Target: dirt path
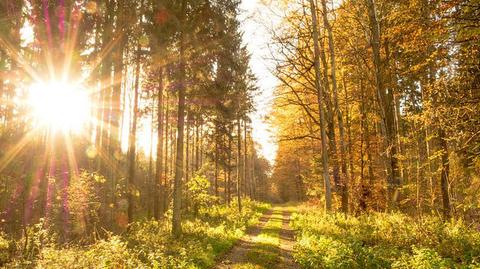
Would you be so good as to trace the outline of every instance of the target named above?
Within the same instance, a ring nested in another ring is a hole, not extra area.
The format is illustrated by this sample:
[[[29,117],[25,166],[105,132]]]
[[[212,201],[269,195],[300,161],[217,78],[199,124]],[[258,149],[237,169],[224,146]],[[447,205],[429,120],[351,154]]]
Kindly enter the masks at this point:
[[[283,212],[282,229],[280,233],[280,245],[279,247],[281,252],[282,262],[281,266],[279,268],[287,269],[300,268],[295,262],[292,255],[293,253],[293,247],[295,243],[294,232],[290,225],[290,218],[291,212],[284,210]]]
[[[292,254],[294,242],[294,233],[289,224],[290,220],[290,212],[281,207],[275,207],[262,216],[258,224],[247,231],[247,235],[243,237],[221,261],[213,268],[222,269],[266,269],[270,268],[289,269],[300,268],[294,261]]]

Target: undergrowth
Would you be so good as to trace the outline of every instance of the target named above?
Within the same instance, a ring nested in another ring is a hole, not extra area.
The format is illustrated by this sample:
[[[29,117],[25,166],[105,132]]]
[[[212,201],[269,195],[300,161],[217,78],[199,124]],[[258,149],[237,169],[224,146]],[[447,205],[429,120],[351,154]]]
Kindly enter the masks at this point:
[[[220,205],[212,205],[200,208],[196,216],[190,216],[183,223],[183,235],[179,238],[175,238],[170,235],[170,223],[165,221],[148,220],[132,223],[124,233],[115,235],[111,234],[89,245],[73,244],[58,244],[53,239],[56,235],[50,234],[38,224],[33,230],[25,245],[25,237],[18,241],[8,241],[5,236],[0,235],[0,267],[9,268],[209,268],[215,264],[216,257],[230,249],[236,241],[244,235],[246,227],[253,224],[268,207],[268,205],[246,200],[241,214],[233,203],[231,207]]]
[[[414,219],[402,214],[373,213],[357,217],[335,214],[327,215],[320,213],[322,209],[310,209],[300,213],[294,214],[292,223],[297,232],[297,241],[294,256],[297,262],[304,268],[405,268],[480,268],[480,233],[459,220],[444,222],[438,217],[426,217],[419,219]]]

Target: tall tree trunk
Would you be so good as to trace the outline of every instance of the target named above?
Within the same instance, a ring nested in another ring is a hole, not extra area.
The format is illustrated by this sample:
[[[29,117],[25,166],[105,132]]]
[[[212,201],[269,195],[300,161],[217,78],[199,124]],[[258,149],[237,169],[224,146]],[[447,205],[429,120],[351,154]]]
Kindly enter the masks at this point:
[[[199,158],[199,163],[200,169],[203,165],[204,153],[203,140],[204,136],[203,127],[203,122],[201,119],[200,124],[200,141],[199,145],[200,149]]]
[[[253,140],[252,141],[251,145],[252,145],[251,149],[252,153],[251,154],[251,173],[252,191],[252,199],[255,200],[257,199],[257,190],[255,174],[255,159],[256,155],[255,146]]]
[[[241,128],[240,117],[237,113],[237,156],[236,177],[236,189],[237,193],[238,205],[239,212],[243,211],[242,210],[241,195],[241,138],[242,140],[241,132]]]
[[[232,131],[230,127],[229,126],[228,141],[228,154],[227,181],[227,202],[230,206],[231,200],[231,183],[232,165],[232,152],[233,148],[232,147]]]
[[[392,90],[387,90],[382,79],[384,74],[383,69],[380,52],[380,28],[377,18],[374,0],[366,0],[371,31],[371,45],[373,53],[373,60],[375,68],[375,81],[377,96],[384,127],[385,137],[385,151],[387,159],[387,163],[386,167],[387,173],[387,183],[388,203],[389,209],[395,209],[397,206],[398,191],[400,182],[399,183],[398,170],[398,161],[396,156],[397,150],[395,138],[394,115],[393,95]]]
[[[163,177],[163,147],[164,125],[163,90],[164,92],[163,77],[163,69],[161,66],[158,71],[158,78],[159,80],[157,96],[157,149],[156,170],[154,198],[154,217],[157,221],[161,213],[165,212],[167,208],[163,208],[163,202],[161,204],[158,196],[160,195],[162,199],[165,199],[165,187]],[[160,205],[162,205],[162,207],[160,210]]]
[[[195,171],[196,173],[199,169],[199,143],[200,138],[199,135],[199,124],[198,115],[196,116],[195,133],[196,140],[195,147]]]
[[[166,212],[167,211],[169,203],[170,188],[169,181],[170,170],[169,165],[169,159],[173,157],[169,155],[169,149],[170,145],[172,142],[170,135],[169,137],[171,127],[170,120],[169,106],[170,100],[169,96],[169,92],[167,89],[166,94],[166,100],[165,123],[165,155],[164,162],[165,160],[164,168],[165,166],[164,172],[163,195],[162,199],[163,203],[163,208]],[[170,153],[170,155],[174,155],[172,154]]]
[[[249,194],[249,195],[251,199],[250,191],[250,187],[251,189],[250,183],[248,180],[248,141],[247,130],[248,128],[247,123],[248,122],[244,121],[244,153],[243,157],[244,157],[243,166],[244,174],[243,179],[244,177],[245,191],[245,195]]]
[[[158,196],[157,189],[157,182],[154,177],[153,172],[154,167],[153,166],[153,150],[154,142],[153,144],[154,136],[154,128],[153,128],[155,121],[154,110],[155,112],[155,105],[156,105],[154,96],[152,96],[151,118],[150,125],[151,129],[150,130],[150,137],[149,154],[148,176],[147,185],[148,189],[147,194],[148,192],[148,197],[146,198],[148,205],[147,210],[148,208],[148,218],[152,218],[155,214],[155,200]]]
[[[352,137],[351,130],[351,123],[349,107],[349,98],[347,90],[347,83],[345,79],[345,75],[343,74],[342,76],[344,92],[344,97],[345,99],[344,104],[346,116],[347,137],[348,141],[348,150],[349,172],[349,179],[353,181],[355,177],[354,176],[353,149]]]
[[[136,162],[136,136],[137,128],[138,108],[139,92],[140,70],[140,45],[138,45],[136,58],[135,79],[133,108],[132,123],[130,130],[129,136],[128,165],[127,193],[128,206],[127,213],[129,223],[133,221],[133,215],[135,206],[134,203],[136,189],[135,184]]]
[[[183,157],[184,136],[185,114],[186,91],[185,86],[186,82],[185,49],[185,18],[182,18],[183,25],[180,33],[179,64],[180,74],[179,78],[178,101],[177,130],[177,146],[175,174],[174,180],[173,201],[172,230],[173,235],[178,236],[182,233],[181,215],[182,199],[182,189],[183,169],[184,155]],[[182,1],[182,16],[185,17],[186,5],[186,1]]]
[[[326,132],[325,118],[324,111],[324,92],[322,88],[320,68],[320,54],[318,29],[318,25],[314,0],[310,0],[310,5],[312,17],[313,36],[314,46],[315,80],[315,84],[317,92],[317,96],[319,109],[320,119],[321,138],[322,148],[322,157],[323,175],[325,191],[325,209],[328,213],[332,208],[331,195],[331,189],[329,175],[329,169],[328,165],[329,159]]]
[[[219,144],[218,137],[218,132],[219,128],[218,127],[218,122],[217,125],[215,129],[215,141],[214,139],[215,145],[214,160],[215,164],[214,179],[214,183],[215,195],[218,199],[219,196],[218,186],[218,182],[219,158],[219,151],[218,142]]]
[[[110,156],[121,156],[121,143],[120,122],[122,118],[121,102],[122,84],[123,71],[124,67],[123,61],[124,49],[128,41],[125,34],[126,7],[124,1],[117,1],[117,12],[115,25],[116,25],[115,33],[116,45],[112,54],[113,66],[114,71],[113,76],[111,103],[111,107],[110,114],[108,118],[108,125],[110,129],[110,135],[109,144]],[[112,158],[114,160],[114,165],[110,166],[110,170],[109,174],[111,175],[114,182],[121,177],[120,171],[118,163],[118,158]],[[139,51],[140,47],[136,49]],[[141,9],[143,9],[143,4]]]
[[[322,0],[323,15],[324,27],[326,28],[328,35],[328,39],[330,59],[331,71],[331,75],[333,94],[334,108],[337,119],[340,136],[340,147],[341,163],[342,175],[340,183],[341,192],[342,200],[342,211],[346,213],[348,212],[348,181],[346,157],[345,131],[343,121],[343,116],[338,103],[338,91],[336,75],[336,63],[334,42],[333,37],[332,28],[328,20],[328,10],[326,4],[326,0]]]
[[[185,142],[186,147],[185,152],[185,173],[184,178],[185,176],[185,182],[188,182],[189,178],[190,168],[190,143],[190,111],[188,111],[186,117],[185,136],[186,144]],[[188,196],[187,199],[188,201]]]
[[[96,137],[97,147],[100,152],[106,151],[107,146],[108,122],[108,118],[110,106],[112,71],[112,67],[113,65],[111,53],[109,53],[104,56],[101,67],[101,79],[102,83],[100,92],[101,104],[98,117],[99,123],[97,130],[97,139]],[[106,52],[113,34],[113,18],[114,14],[113,1],[106,1],[105,12],[102,25],[98,28],[102,28],[102,50]],[[103,173],[105,173],[104,165],[102,163],[101,157],[98,157],[97,169]]]
[[[338,162],[338,158],[335,125],[334,114],[332,110],[332,103],[330,93],[330,84],[329,80],[328,71],[329,70],[325,53],[324,41],[320,39],[319,43],[320,49],[320,57],[321,63],[323,67],[323,75],[324,95],[326,118],[327,136],[330,161],[333,167],[333,180],[335,189],[340,189],[340,172]]]
[[[441,191],[442,195],[443,213],[445,219],[449,219],[451,216],[450,192],[450,188],[448,180],[449,174],[449,165],[448,148],[445,131],[440,126],[439,131],[439,140],[441,148],[441,163],[442,167],[441,172]]]
[[[360,155],[360,188],[359,207],[362,212],[365,212],[367,209],[367,202],[369,194],[366,186],[365,173],[365,149],[364,145],[368,137],[368,132],[366,124],[366,119],[367,119],[365,106],[366,106],[365,94],[363,85],[363,81],[360,81],[361,102],[360,106],[361,120],[361,132]],[[366,147],[368,152],[368,141]]]

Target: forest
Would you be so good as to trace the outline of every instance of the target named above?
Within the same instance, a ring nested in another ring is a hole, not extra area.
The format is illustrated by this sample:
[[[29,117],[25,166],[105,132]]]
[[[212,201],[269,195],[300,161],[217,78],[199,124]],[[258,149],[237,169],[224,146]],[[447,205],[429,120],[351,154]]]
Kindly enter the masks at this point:
[[[221,268],[251,269],[274,268],[480,268],[480,0],[1,0],[0,5],[0,268]],[[275,80],[274,88],[265,84],[264,75]],[[248,27],[253,25],[258,37],[252,37]],[[273,159],[265,152],[274,150]]]

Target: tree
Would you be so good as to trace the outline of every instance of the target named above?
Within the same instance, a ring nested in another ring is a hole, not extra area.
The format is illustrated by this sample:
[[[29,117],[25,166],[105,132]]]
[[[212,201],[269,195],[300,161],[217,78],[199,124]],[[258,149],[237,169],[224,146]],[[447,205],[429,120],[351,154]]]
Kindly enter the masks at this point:
[[[310,8],[312,16],[313,37],[314,47],[314,51],[315,81],[315,85],[318,93],[317,94],[320,118],[320,127],[322,146],[322,160],[323,176],[325,187],[325,208],[327,212],[332,210],[330,179],[329,180],[329,174],[327,144],[324,109],[324,92],[321,85],[320,60],[320,49],[318,44],[319,40],[318,31],[318,26],[316,14],[316,8],[313,0],[310,0]]]

